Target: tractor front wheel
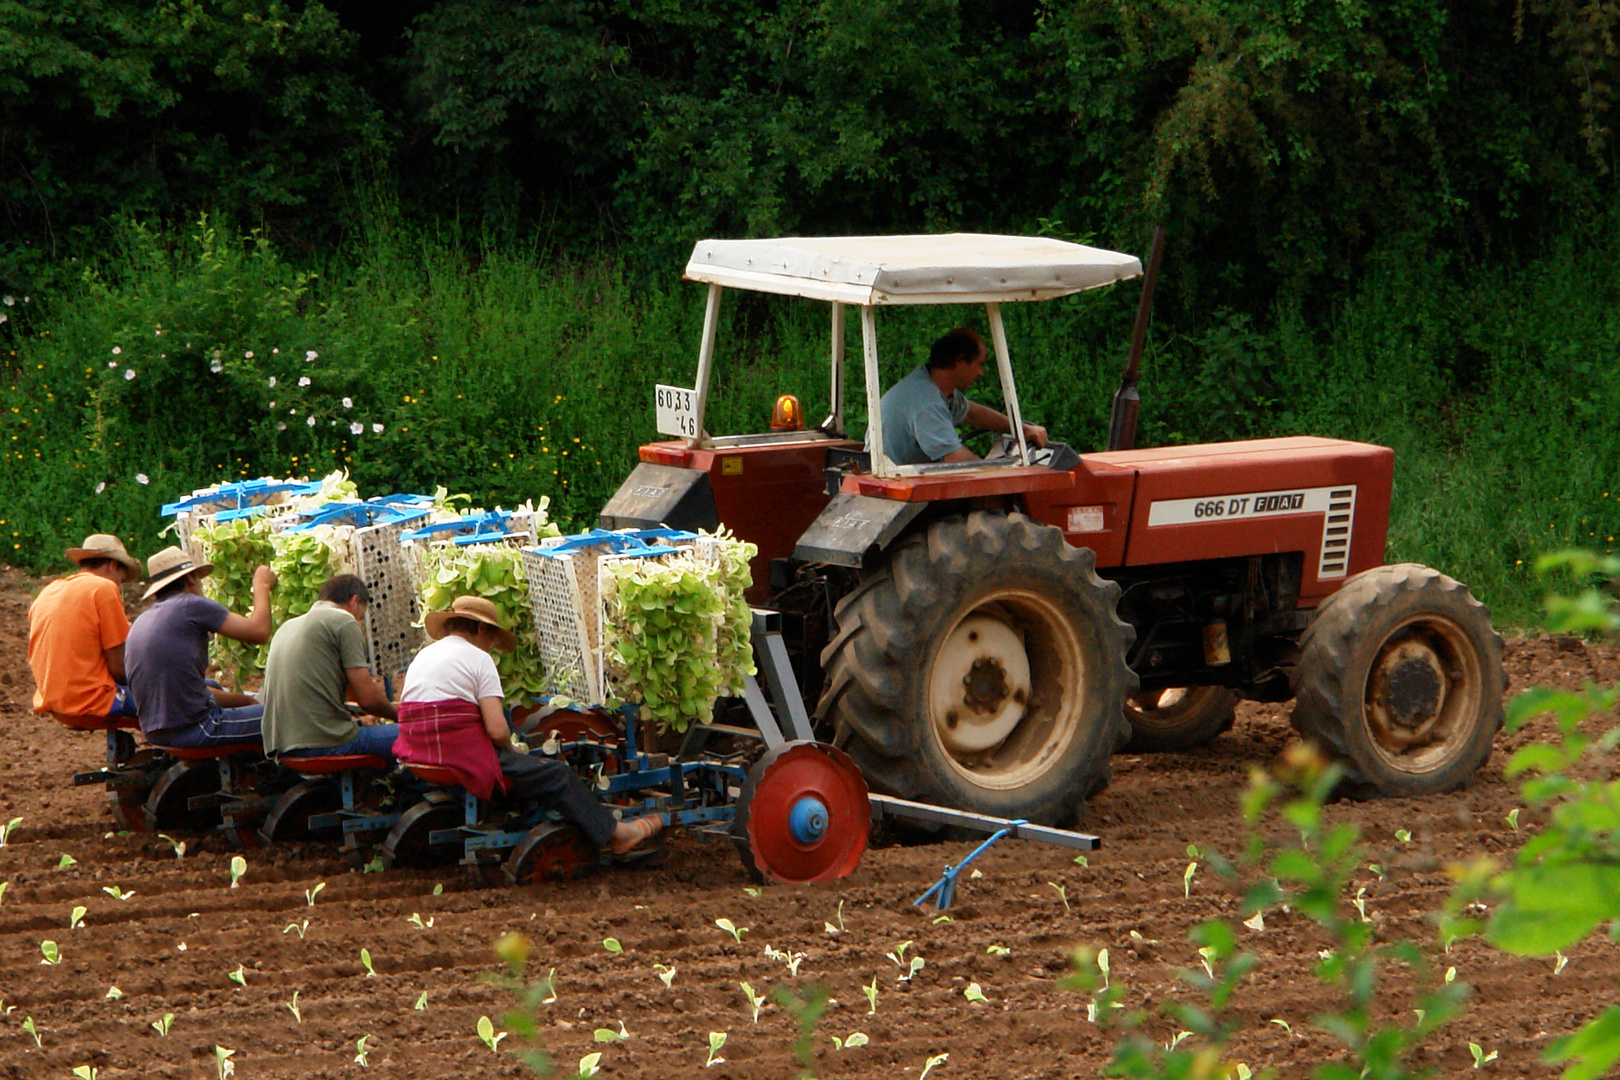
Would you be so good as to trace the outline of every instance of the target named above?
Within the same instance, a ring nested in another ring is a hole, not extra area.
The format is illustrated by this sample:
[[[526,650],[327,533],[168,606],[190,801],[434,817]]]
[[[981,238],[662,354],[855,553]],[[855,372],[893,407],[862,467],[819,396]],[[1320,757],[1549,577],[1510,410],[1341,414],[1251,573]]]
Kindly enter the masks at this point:
[[[1461,583],[1426,566],[1398,563],[1357,574],[1324,603],[1303,638],[1294,680],[1293,726],[1345,766],[1344,791],[1354,797],[1395,797],[1440,794],[1466,786],[1491,753],[1493,738],[1502,725],[1505,687],[1501,637],[1492,629],[1489,612]]]
[[[1123,705],[1137,683],[1124,658],[1133,632],[1115,613],[1119,587],[1095,574],[1095,553],[1068,545],[1058,529],[1038,524],[1023,515],[980,511],[939,521],[895,545],[883,566],[841,601],[837,610],[839,633],[822,654],[829,681],[817,713],[835,723],[836,739],[875,788],[893,795],[1003,817],[1065,827],[1078,820],[1085,800],[1110,780],[1109,757],[1129,736]]]
[[[1228,687],[1206,686],[1161,688],[1135,694],[1126,702],[1125,715],[1131,727],[1131,738],[1124,749],[1134,753],[1184,751],[1203,746],[1233,726],[1237,694]]]

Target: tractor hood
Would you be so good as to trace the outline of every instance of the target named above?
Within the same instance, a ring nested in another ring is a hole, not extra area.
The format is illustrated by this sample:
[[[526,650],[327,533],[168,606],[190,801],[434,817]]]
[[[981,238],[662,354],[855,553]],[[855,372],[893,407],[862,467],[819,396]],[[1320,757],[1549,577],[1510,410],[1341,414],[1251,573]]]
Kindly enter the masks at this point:
[[[700,240],[686,268],[685,278],[710,284],[859,305],[994,303],[1052,299],[1138,276],[1143,270],[1137,257],[1047,238],[976,234]]]

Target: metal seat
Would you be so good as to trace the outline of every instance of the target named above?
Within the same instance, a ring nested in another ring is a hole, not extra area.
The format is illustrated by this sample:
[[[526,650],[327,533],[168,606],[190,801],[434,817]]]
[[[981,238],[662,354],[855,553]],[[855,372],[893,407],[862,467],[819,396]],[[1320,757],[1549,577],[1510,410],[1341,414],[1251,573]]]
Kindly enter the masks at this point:
[[[446,766],[434,764],[404,761],[400,763],[404,765],[414,774],[425,782],[445,787],[460,787],[462,782],[458,774],[452,769]]]
[[[68,715],[54,712],[50,714],[57,721],[70,728],[77,730],[107,731],[122,730],[136,730],[140,727],[138,717],[127,716]]]
[[[162,747],[169,753],[178,759],[189,761],[212,760],[246,754],[262,755],[263,749],[262,742],[251,742],[205,747]]]
[[[304,775],[327,775],[357,769],[371,769],[384,770],[390,768],[392,762],[388,758],[367,754],[311,755],[281,754],[277,760],[282,766]]]

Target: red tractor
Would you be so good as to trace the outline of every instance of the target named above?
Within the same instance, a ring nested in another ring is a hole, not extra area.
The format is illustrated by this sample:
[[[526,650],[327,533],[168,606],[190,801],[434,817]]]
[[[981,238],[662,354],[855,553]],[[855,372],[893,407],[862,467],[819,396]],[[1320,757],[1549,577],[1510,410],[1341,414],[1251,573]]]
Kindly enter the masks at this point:
[[[895,304],[984,304],[1002,396],[1015,433],[1023,430],[1000,304],[1058,298],[1142,274],[1138,258],[1050,239],[972,235],[701,241],[685,273],[709,289],[695,388],[657,388],[658,431],[676,438],[640,447],[640,463],[601,512],[602,527],[728,528],[759,547],[751,599],[778,612],[799,689],[828,737],[849,753],[876,790],[910,799],[1063,827],[1079,819],[1086,798],[1108,782],[1113,752],[1185,749],[1208,742],[1232,724],[1235,700],[1294,701],[1293,726],[1343,764],[1350,794],[1406,796],[1463,787],[1488,756],[1502,717],[1501,643],[1486,610],[1460,583],[1426,566],[1383,564],[1394,460],[1389,448],[1311,436],[1134,450],[1136,362],[1151,296],[1151,267],[1108,451],[1082,454],[1054,442],[1036,453],[1019,434],[984,461],[898,466],[882,454],[877,310]],[[781,401],[769,432],[714,436],[704,426],[721,292],[731,287],[831,303],[830,412],[819,426],[803,427],[797,400]],[[869,447],[845,436],[845,307],[859,311]]]

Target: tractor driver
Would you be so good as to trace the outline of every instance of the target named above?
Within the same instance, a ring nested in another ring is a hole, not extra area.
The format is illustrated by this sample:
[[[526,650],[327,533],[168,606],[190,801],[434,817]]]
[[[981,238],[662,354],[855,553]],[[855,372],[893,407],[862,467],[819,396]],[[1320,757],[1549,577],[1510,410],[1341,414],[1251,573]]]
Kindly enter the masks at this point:
[[[982,337],[969,327],[951,330],[932,345],[929,358],[882,395],[881,406],[884,454],[896,464],[977,461],[980,457],[963,445],[955,426],[964,423],[975,429],[1011,434],[1011,420],[1001,412],[967,399],[964,392],[982,376],[987,351]],[[1024,423],[1024,439],[1038,448],[1044,446],[1049,438],[1044,426]]]

